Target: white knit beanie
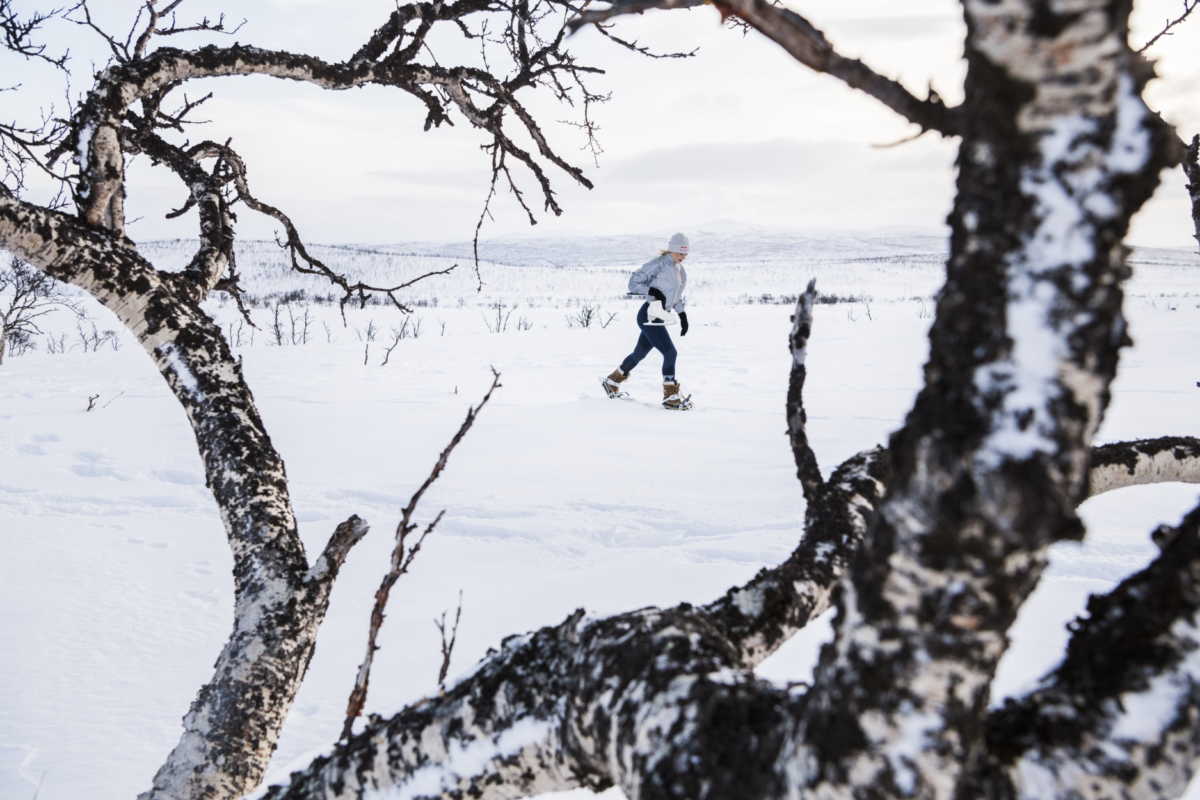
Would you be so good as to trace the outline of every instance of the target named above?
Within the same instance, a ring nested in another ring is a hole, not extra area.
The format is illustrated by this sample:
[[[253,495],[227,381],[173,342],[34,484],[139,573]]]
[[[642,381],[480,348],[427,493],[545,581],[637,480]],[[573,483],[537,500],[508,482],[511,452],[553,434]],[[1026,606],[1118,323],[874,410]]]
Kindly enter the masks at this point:
[[[666,252],[685,254],[689,253],[689,240],[683,233],[676,233],[671,236]]]

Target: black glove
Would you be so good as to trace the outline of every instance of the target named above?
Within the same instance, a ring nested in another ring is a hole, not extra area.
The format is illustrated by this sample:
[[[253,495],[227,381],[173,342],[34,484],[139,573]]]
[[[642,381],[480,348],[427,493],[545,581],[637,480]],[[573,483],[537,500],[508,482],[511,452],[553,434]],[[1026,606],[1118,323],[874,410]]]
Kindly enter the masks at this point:
[[[647,293],[648,297],[655,299],[663,303],[665,308],[665,304],[666,298],[662,291],[656,288],[650,288]]]
[[[681,326],[680,336],[686,336],[689,329],[688,317],[686,312],[680,312],[679,315]]]

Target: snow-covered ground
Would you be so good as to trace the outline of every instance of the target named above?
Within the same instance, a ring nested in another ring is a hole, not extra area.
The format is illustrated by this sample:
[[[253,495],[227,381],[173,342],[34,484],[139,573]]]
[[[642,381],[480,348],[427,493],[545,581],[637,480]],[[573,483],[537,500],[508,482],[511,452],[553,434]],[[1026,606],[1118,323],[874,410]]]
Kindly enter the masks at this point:
[[[760,300],[796,294],[814,274],[822,291],[851,301],[818,305],[809,359],[810,433],[823,467],[883,440],[900,424],[918,386],[944,243],[932,236],[728,237],[693,237],[691,331],[680,344],[680,378],[698,406],[687,414],[657,408],[659,359],[653,353],[630,380],[633,403],[604,400],[597,382],[633,346],[635,302],[623,299],[624,278],[657,244],[629,237],[566,242],[523,240],[485,245],[482,293],[468,264],[469,244],[315,248],[320,257],[370,279],[388,282],[458,262],[458,271],[414,290],[421,335],[405,337],[381,366],[400,316],[381,305],[350,312],[344,328],[332,306],[298,302],[280,307],[287,344],[274,345],[270,303],[252,308],[262,330],[240,330],[244,368],[274,441],[287,461],[294,503],[309,551],[319,548],[339,521],[356,512],[374,524],[340,575],[312,666],[284,731],[274,765],[280,768],[336,737],[399,511],[497,367],[504,384],[423,504],[423,519],[445,507],[446,518],[394,592],[367,709],[384,714],[435,689],[439,640],[433,619],[465,597],[453,672],[464,671],[506,634],[557,622],[579,606],[599,615],[645,605],[707,600],[791,551],[800,529],[804,506],[784,432],[789,305]],[[0,798],[130,798],[143,788],[178,736],[180,719],[226,638],[231,618],[230,557],[185,416],[144,353],[124,337],[120,350],[21,355],[0,367],[0,643]],[[1183,251],[1138,251],[1128,306],[1136,346],[1126,352],[1100,440],[1196,433],[1200,342],[1200,259]],[[1176,520],[1197,501],[1194,486],[1166,485],[1125,490],[1087,503],[1088,541],[1058,547],[1052,569],[1025,610],[996,684],[1000,693],[1019,688],[1051,664],[1088,593],[1104,589],[1152,556],[1151,527]],[[275,245],[249,243],[239,259],[252,293],[264,298],[297,289],[326,294],[316,282],[280,275]],[[768,678],[803,679],[829,626],[821,621],[762,667]],[[574,318],[588,304],[617,315],[607,327],[580,328]],[[186,262],[186,247],[164,242],[147,248],[163,267]],[[300,325],[306,306],[310,315],[309,343],[293,345],[289,308]],[[212,303],[212,311],[239,336],[233,305]],[[494,334],[497,304],[509,327]],[[95,310],[101,329],[116,323]]]

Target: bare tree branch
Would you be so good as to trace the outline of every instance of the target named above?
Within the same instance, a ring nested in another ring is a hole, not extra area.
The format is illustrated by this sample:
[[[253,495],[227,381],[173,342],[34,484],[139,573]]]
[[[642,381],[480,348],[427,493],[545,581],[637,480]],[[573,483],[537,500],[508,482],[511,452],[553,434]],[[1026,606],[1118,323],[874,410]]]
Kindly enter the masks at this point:
[[[407,538],[417,527],[411,520],[421,498],[446,467],[449,457],[473,425],[479,413],[490,399],[494,391],[501,386],[499,382],[500,375],[493,369],[493,382],[478,404],[469,409],[463,423],[443,450],[430,473],[405,506],[395,533],[395,545],[391,555],[390,566],[375,594],[375,601],[371,612],[365,656],[358,670],[353,688],[349,697],[341,737],[345,741],[352,736],[354,722],[361,713],[366,700],[375,653],[378,649],[377,638],[385,617],[384,613],[393,586],[402,575],[406,574],[427,536],[433,531],[445,512],[441,511],[427,526],[411,549],[406,551]]]
[[[192,52],[164,47],[131,61],[122,44],[106,34],[117,55],[117,63],[104,72],[74,118],[74,134],[67,144],[50,155],[57,156],[67,147],[77,148],[82,176],[78,198],[87,220],[120,231],[123,227],[123,157],[114,136],[130,104],[170,85],[179,85],[194,78],[257,74],[310,82],[328,89],[378,84],[400,88],[419,98],[429,109],[426,126],[447,120],[443,106],[426,89],[431,86],[445,92],[453,104],[475,125],[492,133],[494,143],[522,162],[534,174],[542,188],[547,209],[561,214],[548,180],[537,161],[505,132],[502,113],[510,108],[543,157],[585,186],[591,186],[581,171],[560,158],[549,148],[537,124],[513,95],[516,89],[542,82],[554,87],[556,73],[575,75],[597,71],[564,56],[554,44],[537,50],[538,63],[523,66],[505,83],[483,71],[466,67],[423,66],[411,62],[428,26],[423,23],[415,35],[418,41],[369,61],[364,56],[380,53],[379,38],[392,34],[401,37],[404,30],[391,21],[349,62],[331,63],[313,57],[236,45],[228,48],[206,47]],[[461,0],[437,11],[411,10],[407,14],[458,20],[464,15],[486,9],[486,0]],[[493,102],[485,112],[472,98],[473,94]]]
[[[229,170],[228,178],[237,188],[236,202],[244,203],[253,210],[275,219],[283,226],[286,238],[277,243],[288,252],[292,269],[298,273],[322,276],[343,290],[340,304],[343,310],[348,302],[355,299],[364,306],[369,295],[385,296],[400,312],[408,313],[412,310],[400,300],[400,293],[423,280],[452,272],[458,265],[453,265],[443,270],[433,270],[391,286],[377,286],[353,279],[334,270],[310,253],[304,244],[295,225],[283,211],[258,199],[249,188],[244,161],[239,154],[227,145],[206,141],[193,146],[188,153],[189,157],[196,159],[218,158]],[[236,293],[236,282],[214,284],[215,286]]]
[[[959,116],[956,109],[947,108],[934,92],[924,100],[918,99],[898,82],[880,75],[861,61],[840,55],[821,31],[800,14],[766,0],[730,0],[714,4],[722,16],[736,15],[752,27],[778,44],[798,61],[813,70],[833,76],[853,88],[869,94],[924,130],[935,130],[947,137],[961,134]],[[705,4],[706,0],[612,0],[606,9],[585,11],[570,22],[572,28],[601,23],[621,15],[639,13],[652,9],[671,9],[690,8]]]
[[[88,0],[79,0],[70,10],[69,14],[82,14],[81,19],[68,15],[66,18],[78,25],[89,29],[105,42],[109,48],[114,60],[119,63],[126,63],[132,58],[129,48],[128,38],[124,41],[102,28],[93,20]],[[142,14],[139,8],[138,17]]]
[[[167,164],[190,190],[189,201],[180,212],[194,206],[199,210],[199,230],[200,248],[182,274],[180,289],[192,294],[196,302],[202,301],[210,291],[221,283],[235,263],[233,217],[222,190],[221,161],[210,174],[201,167],[199,155],[194,148],[191,152],[186,152],[161,138],[147,125],[129,131],[128,136],[132,141],[129,150],[144,152],[156,161]],[[218,157],[225,157],[227,153],[222,151]]]
[[[321,555],[314,563],[307,576],[309,582],[331,585],[350,551],[370,531],[367,522],[356,515],[353,515],[335,529]]]
[[[38,321],[58,309],[64,309],[79,318],[83,313],[78,303],[64,291],[60,284],[47,274],[31,267],[16,258],[11,258],[8,267],[0,268],[0,364],[2,364],[9,346],[14,343],[28,342],[30,338],[43,332]]]
[[[1144,53],[1149,49],[1161,38],[1165,36],[1173,35],[1172,29],[1186,20],[1195,9],[1200,4],[1200,0],[1182,0],[1183,10],[1181,14],[1176,18],[1167,20],[1163,28],[1142,46],[1135,51],[1139,55]]]
[[[805,363],[807,342],[812,330],[812,311],[816,296],[816,285],[813,279],[798,300],[792,319],[793,325],[789,343],[792,360],[787,398],[787,416],[789,437],[799,479],[807,501],[813,502],[820,492],[823,480],[816,457],[808,441],[806,429],[807,416],[804,408],[802,394],[807,372]]]
[[[1148,439],[1107,444],[1093,448],[1090,464],[1088,496],[1092,497],[1110,491],[1128,486],[1167,482],[1200,483],[1200,440],[1193,437],[1166,436],[1154,439]]]
[[[23,17],[19,16],[13,5],[12,0],[0,0],[0,34],[3,38],[1,46],[8,51],[26,58],[40,60],[60,69],[65,68],[70,54],[66,52],[57,56],[47,55],[47,46],[34,41],[35,35],[51,20],[64,15],[64,9],[61,8],[43,12],[35,12]]]

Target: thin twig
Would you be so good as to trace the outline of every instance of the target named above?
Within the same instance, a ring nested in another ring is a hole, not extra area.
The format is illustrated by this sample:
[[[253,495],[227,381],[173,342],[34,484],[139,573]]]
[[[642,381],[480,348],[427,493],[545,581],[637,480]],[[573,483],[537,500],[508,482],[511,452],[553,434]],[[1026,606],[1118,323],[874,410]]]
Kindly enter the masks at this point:
[[[407,572],[426,538],[436,528],[446,511],[441,511],[426,527],[412,548],[406,552],[407,538],[418,526],[412,522],[412,517],[421,498],[446,467],[450,455],[473,425],[479,413],[488,402],[496,389],[500,387],[500,374],[493,368],[493,382],[478,404],[468,410],[465,420],[440,455],[431,472],[403,509],[401,519],[396,528],[395,546],[391,555],[390,566],[375,594],[375,601],[371,614],[365,657],[359,668],[354,685],[349,697],[341,738],[348,739],[352,733],[354,721],[361,715],[366,699],[374,656],[378,648],[377,641],[391,589],[398,579]]]
[[[1183,0],[1183,11],[1181,15],[1173,20],[1169,19],[1165,22],[1165,27],[1144,45],[1135,52],[1140,55],[1151,47],[1161,38],[1171,34],[1171,29],[1185,21],[1195,8],[1200,4],[1200,0]]]
[[[438,676],[438,684],[440,692],[445,690],[445,682],[449,669],[456,641],[463,605],[463,593],[460,588],[456,612],[449,638],[447,639],[446,614],[444,610],[440,619],[435,619],[434,622],[440,632],[442,660]]]

